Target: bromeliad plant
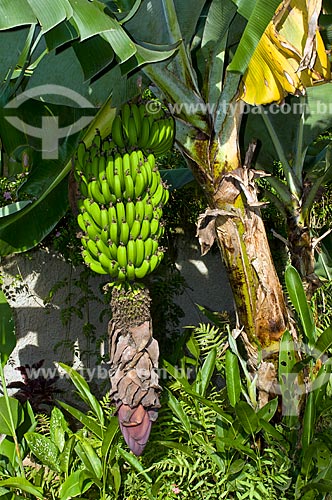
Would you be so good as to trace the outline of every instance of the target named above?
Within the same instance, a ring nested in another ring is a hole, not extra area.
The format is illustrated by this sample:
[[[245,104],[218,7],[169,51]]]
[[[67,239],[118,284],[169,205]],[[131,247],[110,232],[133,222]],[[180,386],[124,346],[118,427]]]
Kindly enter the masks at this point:
[[[157,418],[160,389],[156,372],[158,361],[158,344],[152,337],[152,324],[150,312],[150,300],[148,290],[137,281],[154,271],[161,261],[165,249],[159,246],[164,230],[162,219],[162,207],[168,201],[169,193],[156,166],[154,155],[163,154],[172,146],[174,135],[173,121],[160,110],[156,114],[149,113],[146,106],[127,103],[113,121],[110,136],[103,139],[98,130],[91,145],[87,150],[82,142],[78,148],[75,169],[75,174],[81,196],[78,200],[78,223],[83,233],[79,234],[83,246],[82,255],[85,262],[96,273],[110,276],[112,280],[112,319],[109,325],[111,370],[111,395],[117,406],[121,429],[128,445],[137,456],[141,454],[149,436],[152,422]]]

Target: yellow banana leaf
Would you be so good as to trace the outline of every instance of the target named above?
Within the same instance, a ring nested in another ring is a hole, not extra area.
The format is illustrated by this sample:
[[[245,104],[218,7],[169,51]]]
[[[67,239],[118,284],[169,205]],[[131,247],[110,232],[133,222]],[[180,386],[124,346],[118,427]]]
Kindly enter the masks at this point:
[[[321,37],[317,27],[319,14],[321,9],[321,0],[286,0],[280,4],[273,19],[267,27],[251,59],[248,67],[241,81],[239,92],[239,98],[249,104],[256,105],[274,102],[281,102],[288,93],[299,95],[306,93],[304,88],[327,81],[330,77],[330,69],[328,57]]]

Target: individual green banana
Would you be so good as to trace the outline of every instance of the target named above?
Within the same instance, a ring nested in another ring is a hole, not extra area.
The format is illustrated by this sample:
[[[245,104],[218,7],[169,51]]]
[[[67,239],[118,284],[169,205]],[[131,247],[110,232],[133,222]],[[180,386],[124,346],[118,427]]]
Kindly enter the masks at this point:
[[[88,191],[90,198],[94,199],[97,202],[101,204],[105,204],[106,202],[104,197],[101,191],[99,182],[95,179],[93,179],[88,185]]]
[[[119,266],[116,260],[114,260],[114,259],[110,261],[108,271],[111,277],[113,278],[117,278],[118,276],[119,270]]]
[[[128,262],[127,259],[127,252],[126,245],[125,245],[120,242],[120,243],[117,249],[117,261],[121,269],[122,268],[126,268]]]
[[[122,128],[124,132],[124,137],[126,137],[127,141],[129,138],[129,122],[131,114],[131,109],[129,104],[127,103],[125,103],[122,108],[121,111]]]
[[[123,219],[126,219],[126,215],[125,206],[123,202],[121,200],[120,202],[118,201],[115,206],[116,208],[117,216],[116,218],[119,224],[120,224]]]
[[[80,240],[82,244],[83,249],[87,249],[87,242],[89,238],[87,236],[83,236]]]
[[[144,218],[141,224],[141,229],[140,234],[144,242],[150,235],[150,223],[148,219]]]
[[[148,237],[144,242],[144,257],[145,259],[150,258],[153,252],[153,241],[151,237]]]
[[[121,179],[119,175],[117,170],[114,171],[114,176],[112,190],[115,195],[117,200],[122,200],[122,194]]]
[[[127,152],[122,155],[122,168],[125,176],[128,171],[130,174],[130,167],[131,169],[130,160],[130,156]]]
[[[111,202],[116,202],[116,195],[110,191],[110,188],[105,174],[104,176],[101,180],[100,185],[101,183],[101,191],[107,204]]]
[[[108,272],[104,270],[102,266],[99,261],[95,260],[87,250],[83,250],[82,253],[83,258],[85,262],[91,269],[93,271],[99,274],[108,274]]]
[[[101,238],[97,238],[96,241],[96,245],[99,251],[99,252],[104,254],[110,259],[112,259],[112,256],[110,250],[109,245],[105,244],[103,240]]]
[[[135,278],[140,279],[144,278],[148,273],[150,268],[149,262],[147,260],[143,260],[143,262],[140,267],[135,267]]]
[[[154,218],[161,219],[163,215],[162,205],[161,207],[161,205],[156,205],[158,206],[155,206],[153,210],[154,214]]]
[[[139,163],[137,153],[135,150],[130,153],[130,174],[134,183],[135,183],[136,179],[138,163]]]
[[[152,171],[150,163],[145,158],[144,163],[144,169],[147,175],[147,185],[150,186],[152,182]]]
[[[150,131],[148,143],[146,145],[146,149],[149,150],[153,151],[153,148],[157,142],[159,138],[159,126],[157,121],[155,120],[154,122],[153,120],[152,127],[150,122]]]
[[[98,230],[94,224],[87,224],[87,233],[88,237],[92,240],[94,240],[98,237],[100,236],[100,231],[98,227]]]
[[[98,170],[98,178],[100,182],[101,182],[104,177],[106,177],[106,157],[103,153],[99,155]]]
[[[124,218],[121,223],[120,230],[120,245],[122,242],[125,246],[127,244],[129,239],[130,229],[128,224]]]
[[[114,245],[118,245],[119,241],[119,236],[118,223],[116,219],[115,219],[110,223],[109,230],[109,235],[111,242],[116,244]]]
[[[138,237],[140,233],[141,227],[141,222],[138,217],[134,221],[132,226],[130,230],[130,237],[134,240],[136,240]]]
[[[141,149],[145,149],[147,145],[149,139],[150,133],[150,126],[149,121],[145,116],[142,121],[141,132],[140,136],[138,138],[138,145]]]
[[[82,141],[81,141],[78,146],[76,154],[78,164],[83,171],[85,167],[85,156],[86,150],[85,143]]]
[[[151,202],[153,206],[158,206],[161,202],[163,196],[164,188],[162,184],[163,183],[160,183],[157,188],[157,189],[154,194],[151,195]]]
[[[144,218],[145,212],[145,206],[144,202],[140,199],[137,199],[135,203],[135,208],[136,218],[138,218],[141,223]]]
[[[134,117],[131,116],[129,119],[128,128],[128,139],[129,147],[132,147],[137,145],[138,141],[138,135],[139,131],[137,129],[136,131],[136,126],[135,122]]]
[[[124,190],[124,172],[123,165],[122,156],[120,153],[116,153],[114,157],[114,167],[115,171],[117,171],[119,178],[121,182],[121,192],[125,191]]]
[[[135,123],[136,130],[138,135],[141,130],[142,126],[141,116],[140,115],[138,106],[134,103],[132,103],[131,106],[131,113],[134,119]]]
[[[151,196],[155,193],[157,189],[159,184],[161,183],[161,178],[160,173],[155,167],[152,171],[152,179],[150,185],[150,194]]]
[[[117,256],[117,245],[113,242],[110,240],[109,239],[108,245],[112,259],[115,260],[116,260]]]
[[[109,225],[105,226],[104,226],[100,232],[100,239],[105,243],[103,244],[108,245],[109,237],[110,239],[109,229]]]
[[[111,261],[104,253],[99,253],[98,258],[98,259],[100,263],[107,273],[109,273],[109,268]]]
[[[109,205],[108,210],[108,224],[110,225],[114,220],[116,221],[117,216],[116,207],[115,209],[115,204],[111,202]]]
[[[87,241],[87,248],[93,257],[98,257],[98,252],[99,254],[98,246],[97,248],[96,242],[89,238]]]
[[[162,224],[161,222],[159,225],[159,227],[157,232],[154,236],[155,238],[160,239],[163,235],[165,230],[163,225]]]
[[[127,276],[126,273],[126,268],[120,268],[120,266],[118,270],[117,281],[122,282],[126,281]]]
[[[159,229],[160,223],[159,219],[154,217],[150,222],[150,233],[152,236],[156,235]]]
[[[106,176],[109,187],[112,188],[114,179],[114,159],[112,155],[111,155],[109,156],[108,156],[106,164]]]
[[[152,254],[154,254],[158,249],[158,239],[156,238],[152,238]]]
[[[135,275],[135,267],[132,262],[127,261],[129,262],[128,263],[126,267],[126,276],[127,280],[131,282],[135,280],[136,276]]]
[[[153,217],[153,206],[151,202],[150,201],[146,201],[148,202],[145,202],[144,211],[144,217],[151,221]]]
[[[109,138],[106,138],[106,139],[102,141],[102,144],[101,149],[103,153],[107,156],[110,151],[116,147],[116,144],[109,140]],[[112,149],[112,145],[113,143],[113,147]]]
[[[165,119],[158,121],[159,134],[157,144],[157,146],[159,146],[163,143],[166,138],[167,129],[168,123],[166,119]]]
[[[101,134],[99,129],[96,129],[96,133],[94,137],[92,142],[92,146],[94,146],[99,152],[101,151],[102,141]]]
[[[91,217],[96,224],[101,227],[102,227],[101,218],[101,210],[99,204],[95,201],[93,199],[85,198],[83,201],[84,207],[86,211]]]
[[[99,164],[100,156],[101,155],[97,154],[93,157],[91,164],[91,173],[94,178],[99,179]]]
[[[127,260],[133,264],[137,263],[136,262],[136,256],[137,252],[136,247],[136,241],[132,240],[134,239],[129,239],[127,245]]]
[[[136,199],[140,197],[146,188],[146,178],[144,174],[142,169],[138,168],[137,171],[135,183],[135,197]]]
[[[155,167],[156,169],[156,162],[154,154],[150,153],[149,153],[147,157],[147,161],[148,161],[151,167],[151,169],[152,171]]]
[[[139,107],[138,107],[141,120],[142,123],[145,117],[146,119],[146,105],[144,104],[140,104]]]
[[[80,191],[82,195],[86,197],[85,192],[87,192],[87,188],[89,181],[84,172],[82,171],[77,171],[78,177],[78,182]],[[82,186],[86,186],[83,188],[84,190],[81,189]]]
[[[126,213],[125,217],[130,229],[132,228],[134,222],[136,217],[135,204],[133,201],[127,201],[125,205],[125,213]]]
[[[109,224],[108,209],[103,205],[100,210],[101,226],[103,228],[108,226]]]
[[[144,259],[145,253],[145,248],[143,239],[140,237],[138,237],[136,241],[136,256],[135,267],[140,267],[142,264]]]
[[[162,259],[163,255],[162,251],[161,254],[162,257],[156,253],[154,253],[151,257],[149,261],[150,267],[150,272],[153,272],[160,263]]]
[[[113,140],[119,148],[125,148],[125,141],[123,135],[122,121],[120,116],[118,114],[114,119],[112,124],[111,135]]]
[[[124,180],[125,186],[125,197],[128,199],[133,200],[135,196],[135,188],[133,180],[129,171],[127,172],[126,172]]]
[[[163,195],[161,200],[161,204],[164,205],[168,202],[169,198],[170,195],[169,190],[168,188],[164,188]]]
[[[87,228],[86,223],[83,217],[83,214],[81,213],[80,212],[77,216],[77,221],[80,228],[84,233],[87,232]],[[139,224],[139,230],[140,228],[140,222]]]

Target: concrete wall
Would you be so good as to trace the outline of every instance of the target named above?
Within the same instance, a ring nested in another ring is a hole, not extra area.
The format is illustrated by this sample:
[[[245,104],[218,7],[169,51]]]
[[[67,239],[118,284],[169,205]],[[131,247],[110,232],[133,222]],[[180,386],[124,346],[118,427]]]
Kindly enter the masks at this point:
[[[54,362],[62,361],[78,369],[89,368],[92,374],[96,364],[96,354],[103,355],[107,349],[107,342],[101,342],[107,337],[107,325],[109,318],[106,313],[100,322],[99,316],[108,306],[102,302],[103,296],[99,288],[106,278],[97,276],[89,283],[94,291],[94,300],[89,301],[82,309],[83,319],[78,318],[76,314],[72,314],[70,321],[64,325],[60,317],[68,307],[77,307],[77,301],[82,298],[82,292],[76,283],[80,278],[80,271],[64,261],[60,255],[49,250],[43,249],[3,259],[1,272],[3,276],[6,295],[15,315],[17,345],[6,367],[6,377],[8,381],[20,380],[20,374],[14,367],[37,362],[45,358],[45,368],[54,369]],[[233,303],[227,277],[220,260],[219,252],[212,252],[201,258],[196,239],[180,237],[177,245],[178,249],[177,266],[188,285],[183,295],[176,300],[186,314],[181,322],[181,326],[198,324],[207,320],[196,307],[197,303],[216,311],[233,310]],[[91,339],[83,333],[84,325],[87,321],[96,326],[96,336]],[[51,288],[60,281],[63,285],[55,294],[50,304],[44,302]],[[101,344],[97,349],[96,342]]]

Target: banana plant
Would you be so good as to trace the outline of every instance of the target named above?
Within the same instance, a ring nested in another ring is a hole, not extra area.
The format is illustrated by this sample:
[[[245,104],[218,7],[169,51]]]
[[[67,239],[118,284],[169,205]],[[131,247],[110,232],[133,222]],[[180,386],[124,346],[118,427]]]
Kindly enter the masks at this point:
[[[290,2],[288,8],[278,2],[249,2],[225,1],[195,2],[195,6],[188,9],[185,3],[174,0],[161,0],[153,3],[143,2],[136,14],[125,26],[134,39],[141,39],[143,25],[147,42],[170,43],[183,40],[172,60],[142,67],[142,71],[152,82],[152,89],[169,107],[176,121],[176,143],[206,194],[210,210],[198,222],[198,233],[203,251],[207,252],[215,236],[228,272],[240,323],[245,329],[252,343],[256,338],[263,345],[279,340],[288,323],[287,311],[281,287],[272,261],[255,189],[254,179],[264,174],[250,168],[254,147],[249,148],[246,158],[242,162],[239,144],[239,132],[244,109],[243,103],[256,104],[279,102],[289,93],[302,93],[318,79],[329,79],[328,60],[313,17],[307,16],[308,24],[298,24],[298,14],[303,9],[307,12],[307,2]],[[317,56],[314,64],[310,54],[316,53],[312,43],[303,44],[309,28],[315,34],[311,40],[316,40]],[[319,13],[321,2],[315,2],[312,12]]]
[[[307,284],[306,290],[309,298],[318,285],[315,251],[318,241],[322,239],[314,230],[311,223],[311,210],[321,191],[332,179],[331,159],[332,155],[332,143],[330,138],[313,144],[318,135],[332,127],[332,119],[329,109],[329,105],[332,95],[332,86],[329,82],[316,87],[308,88],[306,97],[292,97],[284,104],[279,113],[261,106],[257,108],[259,114],[249,114],[245,131],[247,141],[254,137],[258,139],[261,145],[256,162],[256,167],[266,170],[269,175],[264,179],[270,189],[265,189],[264,193],[267,197],[277,208],[285,219],[287,235],[286,245],[291,257],[291,261]],[[280,179],[272,173],[273,160],[279,160],[284,178]],[[286,118],[288,127],[283,126]],[[327,272],[319,273],[324,276]],[[295,112],[289,113],[290,109]]]

